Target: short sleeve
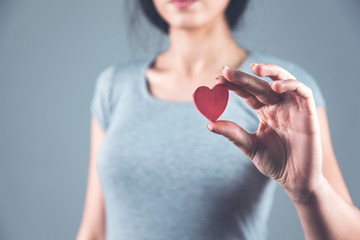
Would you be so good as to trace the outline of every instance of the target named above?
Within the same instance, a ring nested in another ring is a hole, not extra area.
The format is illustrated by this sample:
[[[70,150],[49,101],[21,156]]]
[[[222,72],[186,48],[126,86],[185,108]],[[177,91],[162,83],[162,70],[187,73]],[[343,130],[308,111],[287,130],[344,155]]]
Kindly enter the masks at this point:
[[[102,72],[98,77],[96,81],[92,99],[91,101],[90,108],[91,115],[96,119],[103,130],[106,131],[108,127],[110,120],[111,101],[111,96],[113,77],[113,67],[109,67]]]
[[[292,64],[292,69],[289,69],[289,72],[294,75],[296,79],[300,81],[312,89],[313,94],[315,101],[317,107],[322,107],[326,108],[326,103],[322,93],[315,79],[307,72],[301,67],[300,66],[296,64]]]

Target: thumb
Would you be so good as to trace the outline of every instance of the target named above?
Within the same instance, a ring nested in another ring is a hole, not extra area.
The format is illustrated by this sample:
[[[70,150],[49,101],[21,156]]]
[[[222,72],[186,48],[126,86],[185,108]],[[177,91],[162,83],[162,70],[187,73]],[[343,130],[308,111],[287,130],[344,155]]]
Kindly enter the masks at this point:
[[[250,159],[252,159],[256,152],[256,140],[254,135],[250,134],[242,128],[233,122],[220,120],[215,122],[209,123],[206,125],[207,129],[213,132],[224,136],[225,137],[244,152]]]

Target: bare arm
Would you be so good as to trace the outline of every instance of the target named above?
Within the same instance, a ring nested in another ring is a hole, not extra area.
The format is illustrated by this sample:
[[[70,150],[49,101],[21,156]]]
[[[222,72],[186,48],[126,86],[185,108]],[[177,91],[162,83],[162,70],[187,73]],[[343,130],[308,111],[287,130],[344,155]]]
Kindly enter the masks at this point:
[[[293,75],[278,66],[269,64],[252,65],[252,70],[256,75],[269,77],[274,80],[270,85],[265,81],[238,71],[226,68],[223,71],[223,77],[219,78],[219,82],[227,85],[229,89],[233,91],[245,100],[248,105],[256,110],[260,120],[259,130],[252,134],[248,133],[237,124],[227,121],[219,121],[207,125],[210,130],[226,137],[244,152],[253,162],[260,172],[278,182],[284,189],[295,205],[305,234],[306,239],[360,239],[360,211],[353,205],[332,149],[326,114],[323,108],[316,108],[311,89],[295,79]]]
[[[296,200],[296,197],[292,198],[300,220],[306,239],[322,239],[326,240],[337,239],[342,240],[349,239],[357,240],[360,236],[360,212],[356,207],[348,202],[341,196],[335,190],[328,181],[324,178],[322,183],[313,191],[300,201]]]
[[[340,196],[341,195],[348,203],[352,204],[352,201],[339,167],[336,158],[332,145],[331,140],[326,111],[323,107],[317,108],[317,112],[320,124],[321,141],[322,145],[323,153],[323,168],[322,168],[324,176]]]
[[[92,117],[91,121],[91,125],[90,156],[87,187],[85,202],[84,206],[83,215],[80,227],[77,236],[76,240],[96,240],[105,239],[105,218],[103,198],[101,188],[99,182],[96,165],[97,156],[99,148],[105,136],[105,134],[97,122],[95,118]]]
[[[347,189],[335,157],[331,143],[326,112],[324,108],[318,108],[317,111],[319,119],[320,125],[323,154],[323,172],[324,178],[320,185],[303,201],[293,201],[300,219],[306,239],[359,239],[360,233],[360,212],[353,204],[349,193]]]

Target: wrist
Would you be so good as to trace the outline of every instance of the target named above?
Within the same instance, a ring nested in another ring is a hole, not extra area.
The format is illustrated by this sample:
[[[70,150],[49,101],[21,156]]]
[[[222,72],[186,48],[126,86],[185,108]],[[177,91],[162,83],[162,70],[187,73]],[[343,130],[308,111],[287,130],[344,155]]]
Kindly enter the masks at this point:
[[[316,181],[314,181],[308,186],[302,187],[304,188],[293,190],[283,188],[289,197],[295,205],[306,205],[316,203],[318,199],[324,191],[328,185],[329,184],[325,177],[321,174]]]

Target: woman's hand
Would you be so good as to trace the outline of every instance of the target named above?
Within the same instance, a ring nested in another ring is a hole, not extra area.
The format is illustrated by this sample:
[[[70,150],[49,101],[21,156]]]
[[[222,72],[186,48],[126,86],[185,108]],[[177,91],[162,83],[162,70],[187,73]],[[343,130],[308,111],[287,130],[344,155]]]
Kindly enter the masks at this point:
[[[219,82],[223,83],[231,90],[244,99],[249,106],[256,110],[260,123],[257,131],[251,134],[247,132],[235,123],[227,121],[218,121],[207,125],[208,129],[226,137],[244,152],[253,162],[260,172],[278,182],[285,190],[293,200],[298,201],[306,200],[306,198],[324,179],[321,168],[322,164],[322,154],[320,130],[315,104],[311,89],[295,79],[293,75],[278,66],[269,64],[253,64],[251,68],[255,75],[262,77],[269,77],[274,81],[270,83],[242,72],[225,67],[222,72],[222,76],[217,78]]]

